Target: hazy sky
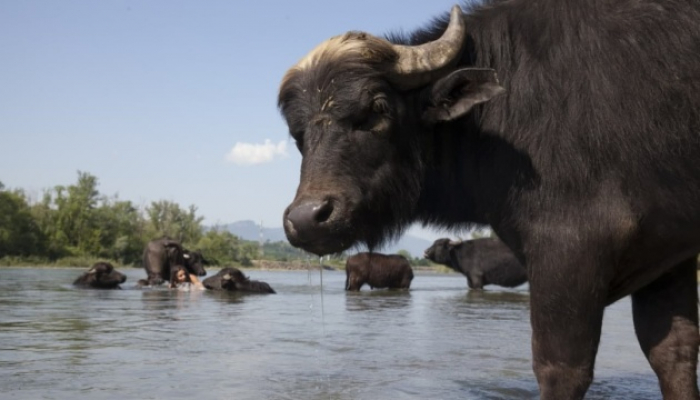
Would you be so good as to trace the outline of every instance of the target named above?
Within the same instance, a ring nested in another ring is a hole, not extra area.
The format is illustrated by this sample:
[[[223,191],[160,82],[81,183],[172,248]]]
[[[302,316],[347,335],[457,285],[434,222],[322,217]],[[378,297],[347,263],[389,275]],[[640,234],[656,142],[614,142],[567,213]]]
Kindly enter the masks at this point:
[[[207,224],[224,223],[250,219],[270,227],[281,227],[283,210],[293,198],[299,179],[300,156],[276,107],[277,90],[284,72],[321,41],[349,30],[361,30],[376,34],[418,28],[449,9],[457,0],[392,0],[204,1],[142,0],[136,1],[34,0],[12,1],[0,1],[0,181],[10,188],[22,188],[37,198],[46,188],[76,183],[79,170],[98,177],[100,193],[145,206],[156,200],[175,201],[183,207],[195,205]],[[448,235],[414,228],[410,233],[430,239]]]

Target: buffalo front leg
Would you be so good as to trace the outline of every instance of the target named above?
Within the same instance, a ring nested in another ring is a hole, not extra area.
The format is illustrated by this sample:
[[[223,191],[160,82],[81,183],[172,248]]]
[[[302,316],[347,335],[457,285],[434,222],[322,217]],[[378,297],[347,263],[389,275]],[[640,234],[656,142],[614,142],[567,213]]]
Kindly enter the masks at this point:
[[[579,252],[575,251],[568,255],[542,252],[541,259],[529,263],[529,273],[531,297],[531,309],[533,368],[539,384],[541,399],[554,400],[569,400],[582,399],[593,380],[594,365],[600,338],[607,288],[605,281],[597,272],[601,270],[600,265],[593,260],[588,260]]]
[[[698,331],[698,306],[697,269],[695,257],[679,264],[675,268],[632,295],[634,325],[638,340],[645,355],[658,378],[664,400],[699,399],[697,379],[698,346],[700,342]]]

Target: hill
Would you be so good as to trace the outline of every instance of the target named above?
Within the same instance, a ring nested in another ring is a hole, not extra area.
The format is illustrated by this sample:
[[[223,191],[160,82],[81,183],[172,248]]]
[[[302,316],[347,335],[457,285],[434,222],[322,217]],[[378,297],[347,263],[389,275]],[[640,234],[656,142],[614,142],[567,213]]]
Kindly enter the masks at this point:
[[[287,242],[283,227],[271,228],[262,228],[252,220],[245,220],[219,226],[220,227],[245,240],[259,241],[260,240],[274,242],[282,241]],[[413,257],[422,258],[424,250],[428,248],[432,243],[431,241],[413,236],[409,235],[404,235],[396,242],[388,245],[381,249],[377,249],[378,252],[387,253],[395,253],[401,250],[407,250]],[[358,250],[353,250],[348,253],[353,253]]]

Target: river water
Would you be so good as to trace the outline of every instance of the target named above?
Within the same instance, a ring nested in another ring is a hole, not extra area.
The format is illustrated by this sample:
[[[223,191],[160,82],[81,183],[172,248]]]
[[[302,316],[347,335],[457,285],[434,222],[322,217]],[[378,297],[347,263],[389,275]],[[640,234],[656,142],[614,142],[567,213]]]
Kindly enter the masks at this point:
[[[4,268],[0,270],[0,399],[342,399],[538,399],[537,385],[531,368],[528,286],[512,289],[489,287],[484,292],[468,291],[464,277],[454,274],[417,273],[410,291],[369,290],[366,286],[358,294],[343,291],[345,276],[342,271],[245,271],[253,279],[267,281],[278,293],[269,295],[133,288],[145,272],[139,269],[121,269],[129,278],[119,291],[79,290],[70,285],[83,269]],[[594,381],[586,399],[659,399],[660,394],[655,377],[638,347],[632,326],[630,300],[625,298],[607,309]]]

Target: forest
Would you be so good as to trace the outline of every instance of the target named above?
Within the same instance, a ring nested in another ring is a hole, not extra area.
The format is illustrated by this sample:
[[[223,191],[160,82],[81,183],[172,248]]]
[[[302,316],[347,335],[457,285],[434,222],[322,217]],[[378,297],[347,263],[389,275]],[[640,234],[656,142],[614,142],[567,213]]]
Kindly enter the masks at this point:
[[[144,247],[151,240],[167,236],[180,241],[185,248],[202,252],[211,265],[237,265],[245,267],[253,266],[252,260],[290,261],[314,257],[284,242],[260,242],[244,240],[219,226],[203,226],[204,217],[198,214],[195,204],[185,208],[176,203],[165,200],[154,201],[141,209],[131,201],[103,195],[98,190],[98,178],[86,172],[78,171],[77,182],[68,186],[59,185],[44,191],[40,199],[32,199],[22,188],[6,188],[0,181],[0,265],[50,265],[87,267],[99,260],[107,260],[123,266],[140,267]],[[344,264],[344,253],[327,258],[324,263],[339,265]],[[431,263],[424,259],[413,259],[408,252],[400,251],[416,266],[427,266]]]

